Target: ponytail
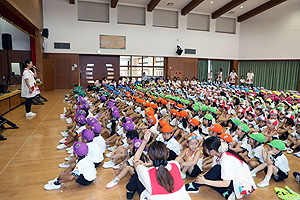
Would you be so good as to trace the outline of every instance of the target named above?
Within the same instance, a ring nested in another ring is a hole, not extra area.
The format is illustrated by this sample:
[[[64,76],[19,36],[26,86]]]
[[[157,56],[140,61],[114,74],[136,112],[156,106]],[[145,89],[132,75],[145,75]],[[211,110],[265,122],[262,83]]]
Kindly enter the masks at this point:
[[[164,167],[168,164],[167,159],[168,155],[169,157],[169,151],[164,143],[159,141],[154,141],[149,147],[148,153],[150,158],[153,162],[154,166],[157,168],[156,177],[158,184],[162,186],[167,192],[171,193],[174,189],[174,180],[172,176],[169,171]]]

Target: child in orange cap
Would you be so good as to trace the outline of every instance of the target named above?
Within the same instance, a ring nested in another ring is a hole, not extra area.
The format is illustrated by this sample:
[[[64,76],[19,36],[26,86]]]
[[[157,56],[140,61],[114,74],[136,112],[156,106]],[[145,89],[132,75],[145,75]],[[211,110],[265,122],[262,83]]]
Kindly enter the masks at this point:
[[[219,124],[212,124],[212,126],[208,128],[209,132],[209,136],[211,137],[212,136],[216,136],[221,134],[223,130],[222,126]]]
[[[180,145],[173,136],[172,129],[172,128],[170,125],[166,124],[166,125],[162,127],[162,132],[156,139],[156,141],[160,141],[164,143],[170,151],[169,150],[169,155],[168,160],[175,160],[175,158],[179,155],[180,155],[181,146]]]
[[[201,136],[195,133],[191,133],[188,137],[188,148],[183,151],[175,160],[179,162],[181,167],[181,171],[182,179],[186,179],[186,173],[191,177],[197,177],[202,171],[202,166],[203,156],[199,147],[200,142],[199,141],[200,137]]]
[[[176,137],[180,135],[183,136],[185,133],[185,131],[188,135],[190,132],[190,130],[188,124],[188,113],[184,110],[183,110],[179,112],[177,116],[178,118],[176,127],[178,127],[178,129],[175,133],[174,136]]]

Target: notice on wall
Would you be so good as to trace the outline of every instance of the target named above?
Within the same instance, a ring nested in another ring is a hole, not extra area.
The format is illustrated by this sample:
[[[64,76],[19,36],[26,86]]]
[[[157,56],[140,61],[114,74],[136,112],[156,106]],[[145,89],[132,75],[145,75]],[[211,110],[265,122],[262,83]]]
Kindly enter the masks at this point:
[[[122,36],[104,35],[100,35],[100,48],[105,49],[122,49],[122,50],[126,49],[126,36]]]

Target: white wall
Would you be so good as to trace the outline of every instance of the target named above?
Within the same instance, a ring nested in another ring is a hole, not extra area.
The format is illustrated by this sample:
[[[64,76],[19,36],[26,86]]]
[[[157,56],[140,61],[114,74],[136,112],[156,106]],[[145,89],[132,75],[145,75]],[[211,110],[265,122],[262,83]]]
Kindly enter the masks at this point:
[[[91,54],[95,54],[99,48],[99,34],[114,35],[122,35],[127,37],[127,45],[126,50],[115,50],[101,49],[101,54],[126,55],[141,55],[164,56],[176,56],[176,45],[178,44],[183,48],[193,48],[197,49],[197,55],[193,56],[190,55],[186,57],[209,58],[237,59],[239,51],[239,22],[237,25],[237,34],[233,34],[215,33],[215,20],[211,20],[211,32],[191,31],[186,30],[187,24],[187,18],[183,16],[179,17],[179,29],[152,27],[152,13],[146,12],[146,26],[128,25],[117,24],[117,9],[110,8],[110,23],[88,22],[78,21],[78,4],[72,5],[66,0],[43,0],[44,27],[49,28],[49,38],[45,40],[45,52],[52,53],[68,53]],[[71,50],[64,50],[54,49],[54,42],[71,42]]]
[[[13,50],[30,50],[30,36],[26,34],[6,21],[4,19],[0,18],[0,36],[1,36],[2,33],[8,33],[12,35],[12,44]],[[2,47],[2,37],[0,37],[0,43],[0,49],[4,49]]]
[[[289,0],[267,11],[245,21],[241,23],[240,28],[240,38],[239,55],[240,59],[300,59],[300,0]]]

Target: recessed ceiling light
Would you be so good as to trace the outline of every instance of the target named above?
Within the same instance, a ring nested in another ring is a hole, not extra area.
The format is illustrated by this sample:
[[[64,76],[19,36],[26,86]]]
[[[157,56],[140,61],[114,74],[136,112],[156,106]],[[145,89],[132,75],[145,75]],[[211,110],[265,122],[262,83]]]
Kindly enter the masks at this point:
[[[173,6],[175,4],[170,2],[166,4],[168,5],[166,6]]]
[[[209,3],[213,4],[215,2],[212,1]]]
[[[240,6],[241,10],[243,7],[244,6]]]

